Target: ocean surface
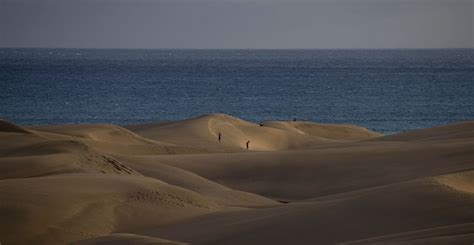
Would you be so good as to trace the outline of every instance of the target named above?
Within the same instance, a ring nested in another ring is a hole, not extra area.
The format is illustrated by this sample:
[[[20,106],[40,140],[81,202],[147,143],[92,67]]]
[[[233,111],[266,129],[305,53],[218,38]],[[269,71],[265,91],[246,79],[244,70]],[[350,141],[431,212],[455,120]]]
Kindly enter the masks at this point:
[[[474,49],[438,50],[118,50],[52,49],[0,49],[0,116],[20,125],[80,123],[112,123],[121,125],[183,119],[209,113],[221,112],[256,122],[268,120],[308,120],[326,123],[347,123],[358,124],[380,132],[391,133],[467,120],[474,120]]]

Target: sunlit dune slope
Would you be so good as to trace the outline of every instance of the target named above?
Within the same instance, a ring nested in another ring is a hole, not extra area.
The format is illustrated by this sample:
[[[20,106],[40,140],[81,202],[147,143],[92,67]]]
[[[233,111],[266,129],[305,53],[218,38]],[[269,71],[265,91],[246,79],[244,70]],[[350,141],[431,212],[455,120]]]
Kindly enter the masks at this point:
[[[221,114],[212,114],[181,121],[158,124],[152,124],[128,126],[129,129],[145,137],[165,142],[181,145],[196,147],[204,147],[214,149],[225,149],[229,151],[240,151],[245,150],[247,141],[249,141],[249,150],[266,151],[307,148],[312,146],[341,141],[366,139],[380,136],[380,134],[373,132],[361,127],[346,125],[328,125],[305,122],[266,122],[259,124],[253,123],[227,115]],[[219,134],[221,134],[221,141],[219,141]]]

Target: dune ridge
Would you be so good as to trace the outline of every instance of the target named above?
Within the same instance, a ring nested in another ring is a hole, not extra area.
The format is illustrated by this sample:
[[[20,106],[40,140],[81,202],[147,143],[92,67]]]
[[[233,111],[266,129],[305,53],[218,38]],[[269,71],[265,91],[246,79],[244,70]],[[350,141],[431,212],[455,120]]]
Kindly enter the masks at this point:
[[[246,142],[250,141],[249,150],[262,151],[269,151],[308,148],[316,145],[320,145],[326,143],[332,143],[342,141],[350,141],[367,139],[381,136],[382,134],[376,133],[361,127],[350,125],[339,125],[319,124],[299,121],[297,122],[264,122],[259,124],[250,122],[223,114],[211,114],[185,120],[160,124],[133,125],[126,127],[136,133],[145,137],[175,144],[199,147],[204,145],[209,148],[233,152],[246,150]],[[221,133],[222,140],[219,143],[218,136]]]
[[[254,123],[223,114],[211,114],[180,121],[125,126],[101,124],[85,125],[58,125],[23,127],[0,119],[0,242],[7,244],[285,244],[467,244],[474,240],[474,122],[465,122],[385,136],[356,125],[331,125],[300,121],[273,121]]]
[[[30,134],[33,133],[26,129],[9,122],[6,120],[0,118],[0,132],[7,133],[19,133]]]

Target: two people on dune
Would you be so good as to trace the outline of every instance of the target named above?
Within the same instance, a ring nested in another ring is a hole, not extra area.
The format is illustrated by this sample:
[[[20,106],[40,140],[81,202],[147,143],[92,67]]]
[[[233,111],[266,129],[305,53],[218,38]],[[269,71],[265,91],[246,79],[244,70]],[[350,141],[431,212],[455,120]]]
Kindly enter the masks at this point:
[[[218,139],[219,143],[220,143],[222,139],[222,135],[219,131],[218,134]],[[248,151],[249,147],[250,141],[248,140],[246,143],[246,148]]]

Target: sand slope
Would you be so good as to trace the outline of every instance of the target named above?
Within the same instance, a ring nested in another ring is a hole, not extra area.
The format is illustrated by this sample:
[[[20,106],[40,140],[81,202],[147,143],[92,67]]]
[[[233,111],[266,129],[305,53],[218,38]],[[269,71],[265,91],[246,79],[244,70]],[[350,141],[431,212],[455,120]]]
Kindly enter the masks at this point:
[[[472,244],[474,237],[474,122],[467,122],[385,136],[354,125],[330,125],[299,121],[265,122],[260,125],[222,114],[212,114],[182,121],[130,126],[126,129],[115,125],[67,125],[22,127],[0,119],[0,243],[5,244],[62,244],[70,242],[77,244]],[[249,151],[244,148],[246,140],[251,140]],[[220,143],[216,138],[219,132],[223,135]]]
[[[158,161],[196,173],[206,178],[230,187],[280,199],[303,199],[349,191],[397,182],[465,170],[473,168],[474,150],[474,141],[466,141],[452,142],[448,144],[437,142],[420,144],[416,143],[381,142],[360,142],[356,144],[346,144],[318,149],[298,151],[241,153],[227,154],[201,155],[153,156]]]
[[[382,134],[368,130],[368,129],[355,125],[345,125],[323,124],[316,123],[312,122],[298,121],[289,121],[285,122],[279,121],[271,121],[262,123],[265,126],[269,127],[278,128],[299,133],[322,138],[336,140],[363,140],[376,137],[382,136]]]
[[[474,220],[474,196],[466,193],[461,193],[454,189],[448,188],[440,184],[432,177],[419,180],[401,183],[344,194],[321,200],[315,200],[304,202],[291,203],[282,207],[259,210],[247,210],[228,213],[217,213],[186,221],[166,227],[145,232],[143,234],[165,237],[169,239],[179,239],[183,241],[192,241],[196,244],[332,244],[358,242],[358,244],[367,244],[360,240],[372,241],[376,244],[384,244],[390,241],[403,241],[409,244],[413,241],[421,239],[437,240],[438,236],[450,236],[452,244],[462,244],[466,236],[474,239],[474,231],[471,224]]]
[[[278,202],[252,193],[235,190],[219,184],[202,177],[194,173],[156,161],[153,157],[145,156],[138,157],[136,156],[117,156],[121,161],[125,162],[134,169],[146,176],[162,180],[170,184],[185,188],[191,190],[209,198],[219,203],[228,206],[247,207],[270,206],[278,205]]]
[[[72,140],[81,142],[98,150],[109,153],[117,153],[133,155],[180,154],[193,153],[208,153],[212,151],[204,148],[194,148],[166,143],[142,137],[120,126],[103,124],[93,124],[91,125],[55,125],[30,127],[26,130],[44,138],[51,140]]]
[[[5,244],[26,244],[39,243],[49,244],[53,243],[58,244],[77,239],[105,234],[117,231],[142,228],[147,226],[164,224],[180,219],[212,211],[219,208],[217,204],[190,191],[170,185],[160,181],[143,177],[112,175],[82,175],[74,174],[43,177],[1,180],[0,185],[0,211],[2,218],[0,225],[0,236]],[[22,236],[17,236],[19,231],[23,232]]]
[[[133,234],[121,233],[113,234],[94,238],[86,239],[71,243],[74,245],[89,245],[96,244],[94,245],[107,244],[117,244],[115,245],[135,244],[139,245],[144,244],[168,245],[184,245],[188,243],[175,242],[163,239]]]
[[[394,135],[386,136],[377,140],[400,141],[422,141],[445,140],[453,140],[464,139],[468,140],[474,138],[474,122],[464,122],[450,125],[439,126],[437,127],[410,131]]]

